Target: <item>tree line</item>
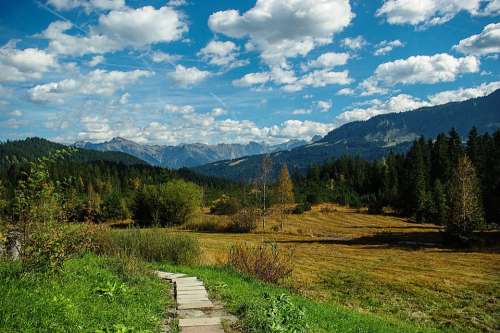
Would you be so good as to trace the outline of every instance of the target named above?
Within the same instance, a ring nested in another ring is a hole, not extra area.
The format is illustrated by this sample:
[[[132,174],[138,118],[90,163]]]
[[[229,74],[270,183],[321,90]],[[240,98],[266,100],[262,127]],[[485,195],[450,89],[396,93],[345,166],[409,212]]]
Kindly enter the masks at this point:
[[[392,208],[395,213],[405,216],[414,217],[417,222],[426,222],[447,225],[458,208],[470,211],[476,221],[483,221],[487,227],[500,222],[500,132],[480,134],[473,127],[464,143],[455,129],[446,134],[439,134],[435,140],[422,138],[415,141],[410,150],[403,154],[392,154],[381,160],[369,161],[354,157],[343,157],[318,166],[311,166],[305,175],[296,174],[294,178],[296,185],[296,196],[299,201],[320,202],[337,202],[355,207],[368,206],[370,212],[379,213],[386,207]]]

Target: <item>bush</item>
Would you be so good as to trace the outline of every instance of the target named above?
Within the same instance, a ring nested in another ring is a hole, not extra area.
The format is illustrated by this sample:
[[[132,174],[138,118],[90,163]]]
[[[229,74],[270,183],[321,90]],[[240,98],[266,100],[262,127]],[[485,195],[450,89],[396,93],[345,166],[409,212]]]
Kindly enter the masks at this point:
[[[238,244],[232,246],[229,253],[228,264],[240,272],[250,275],[267,282],[276,283],[291,276],[293,270],[292,263],[292,252],[280,250],[275,244],[269,245],[255,245]]]
[[[211,214],[222,215],[231,215],[235,214],[241,209],[241,205],[240,203],[236,198],[230,197],[226,195],[222,195],[222,196],[213,202],[210,211]]]
[[[127,219],[129,215],[128,209],[124,201],[118,192],[113,192],[106,196],[102,204],[103,217],[106,219],[115,219],[113,220]]]
[[[276,333],[298,333],[307,332],[308,326],[306,322],[306,318],[304,309],[294,304],[289,296],[285,294],[274,296],[270,296],[264,293],[262,300],[254,302],[251,305],[240,310],[242,317],[242,325],[246,332],[252,332],[259,333],[263,332]]]
[[[257,223],[259,216],[259,212],[255,209],[249,208],[245,208],[240,211],[236,214],[232,216],[228,227],[229,231],[239,233],[247,233],[252,231],[257,228]]]
[[[157,230],[148,230],[132,229],[130,230],[114,230],[110,232],[102,248],[105,253],[111,255],[124,255],[137,257],[149,261],[166,261],[175,264],[193,264],[197,262],[201,252],[200,244],[197,239],[189,235],[177,234],[170,234]]]
[[[226,219],[222,220],[221,219],[203,215],[199,220],[194,220],[189,222],[184,225],[184,229],[187,230],[202,232],[225,232],[229,231],[229,227]]]
[[[162,226],[169,226],[187,223],[201,207],[202,199],[202,191],[200,187],[193,183],[180,180],[174,180],[167,183],[159,185],[148,185],[143,187],[136,197],[133,210],[134,212],[134,218],[140,225],[145,226],[157,225]]]
[[[296,205],[292,212],[294,214],[302,214],[307,211],[310,211],[312,208],[311,203],[306,201],[306,202]]]

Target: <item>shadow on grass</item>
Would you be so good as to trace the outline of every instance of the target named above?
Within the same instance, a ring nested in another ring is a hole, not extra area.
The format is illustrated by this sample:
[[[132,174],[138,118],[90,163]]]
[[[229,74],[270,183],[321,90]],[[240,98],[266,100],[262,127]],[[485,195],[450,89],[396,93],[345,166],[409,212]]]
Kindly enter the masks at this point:
[[[428,249],[439,249],[448,250],[454,252],[471,252],[494,253],[500,253],[500,231],[493,231],[478,233],[477,238],[481,240],[466,247],[451,243],[446,237],[444,233],[437,231],[430,231],[428,232],[382,232],[372,235],[353,238],[327,238],[288,240],[278,240],[273,242],[277,243],[290,244],[294,243],[311,244],[326,244],[349,245],[376,246],[379,248],[397,248],[409,250]]]

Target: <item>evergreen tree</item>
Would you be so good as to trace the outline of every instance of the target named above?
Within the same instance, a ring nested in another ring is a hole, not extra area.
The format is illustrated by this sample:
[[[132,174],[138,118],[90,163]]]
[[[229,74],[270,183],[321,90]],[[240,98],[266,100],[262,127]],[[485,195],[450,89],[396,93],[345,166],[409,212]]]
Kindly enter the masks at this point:
[[[473,232],[481,228],[483,221],[483,214],[480,196],[480,191],[475,170],[469,158],[466,156],[460,158],[449,188],[449,209],[448,220],[446,225],[446,229],[450,236],[464,242],[469,241],[473,235]]]
[[[440,225],[446,225],[447,220],[448,216],[448,207],[446,190],[439,179],[437,179],[434,185],[433,197],[434,204],[433,221],[430,222]]]

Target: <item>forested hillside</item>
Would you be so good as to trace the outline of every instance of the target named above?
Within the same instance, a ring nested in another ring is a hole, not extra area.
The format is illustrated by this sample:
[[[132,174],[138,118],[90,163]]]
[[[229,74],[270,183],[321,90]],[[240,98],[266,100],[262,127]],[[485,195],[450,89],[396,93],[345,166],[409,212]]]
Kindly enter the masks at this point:
[[[319,164],[327,160],[344,156],[357,156],[364,159],[373,160],[386,156],[391,152],[397,153],[406,152],[419,137],[434,138],[439,134],[455,128],[461,138],[465,139],[469,130],[474,126],[479,133],[493,132],[500,127],[500,89],[488,96],[436,106],[423,108],[408,112],[379,115],[368,120],[348,123],[332,131],[319,141],[289,151],[270,154],[274,166],[273,171],[275,176],[282,165],[286,163],[291,170],[303,171],[314,164]],[[236,160],[222,161],[194,168],[195,171],[208,175],[248,181],[256,179],[263,155],[242,157]]]

